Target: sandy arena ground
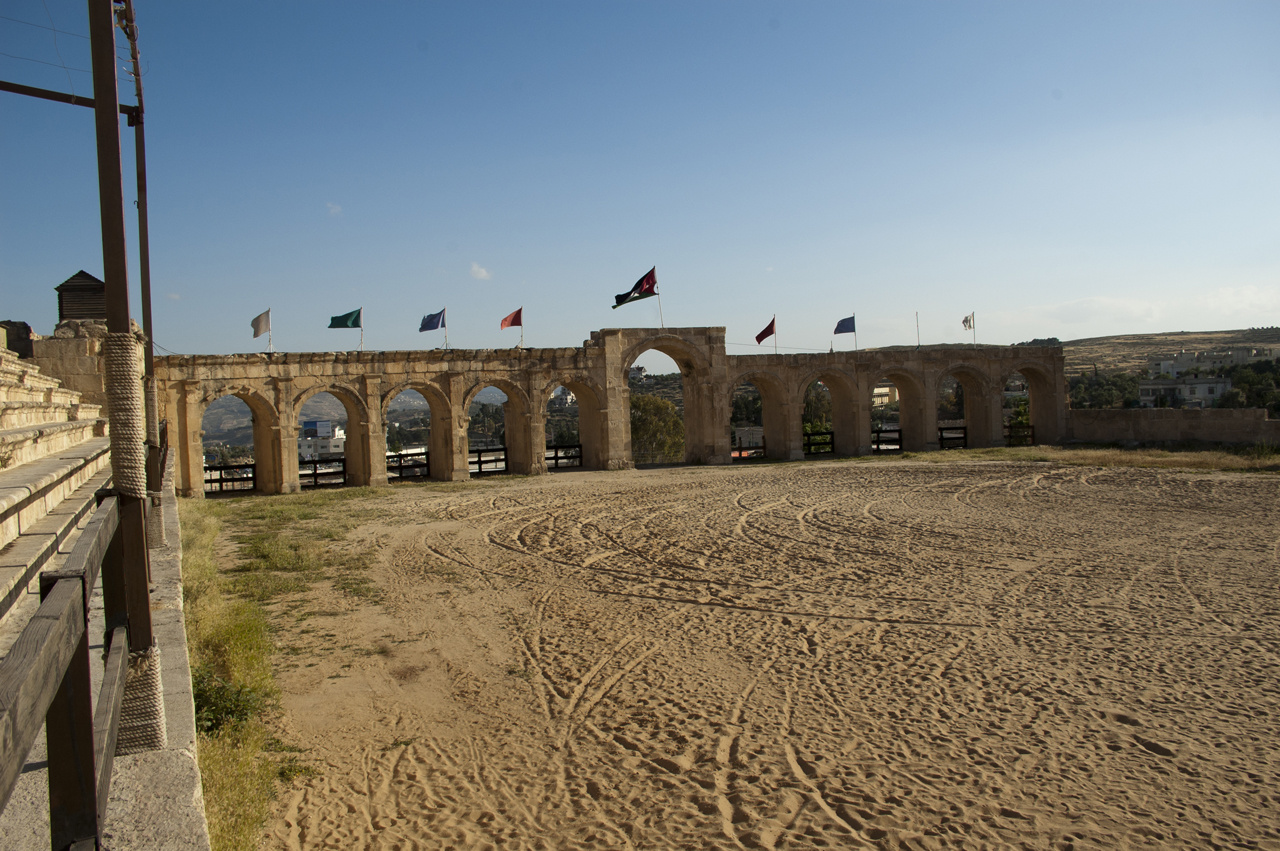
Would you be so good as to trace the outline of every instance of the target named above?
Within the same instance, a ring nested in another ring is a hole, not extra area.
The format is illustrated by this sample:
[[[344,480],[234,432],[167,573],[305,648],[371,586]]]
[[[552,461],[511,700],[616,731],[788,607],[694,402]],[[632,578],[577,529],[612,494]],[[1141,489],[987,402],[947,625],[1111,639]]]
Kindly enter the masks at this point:
[[[1023,464],[903,462],[747,466],[495,479],[451,490],[407,487],[377,504],[387,510],[347,536],[352,547],[374,549],[384,600],[365,604],[320,584],[285,609],[310,614],[280,634],[281,735],[317,773],[296,778],[277,804],[263,848],[414,848],[1280,848],[1280,477]]]

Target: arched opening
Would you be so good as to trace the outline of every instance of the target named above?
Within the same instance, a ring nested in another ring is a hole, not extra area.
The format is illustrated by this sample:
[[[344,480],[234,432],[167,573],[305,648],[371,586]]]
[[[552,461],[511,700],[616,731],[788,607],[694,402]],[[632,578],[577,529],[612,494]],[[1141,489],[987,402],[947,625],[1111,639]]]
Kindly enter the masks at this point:
[[[258,490],[256,459],[260,450],[256,444],[258,419],[247,401],[234,393],[215,398],[205,409],[201,421],[203,468],[203,491],[206,496],[216,496]]]
[[[692,368],[691,363],[673,358],[667,349],[646,349],[628,365],[626,378],[629,391],[629,415],[631,459],[636,466],[650,466],[690,462],[692,449],[685,416],[686,379]]]
[[[383,420],[386,432],[386,468],[389,482],[426,478],[430,475],[430,454],[432,413],[430,405],[421,392],[411,388],[407,388],[394,396],[387,405]]]
[[[853,456],[859,453],[857,397],[853,383],[846,375],[835,371],[825,371],[807,378],[803,396],[802,426],[805,455],[820,455]]]
[[[515,385],[504,380],[492,380],[475,386],[467,396],[468,421],[466,454],[469,473],[475,475],[502,473],[529,474],[535,471],[535,455],[532,439],[532,425],[527,396]]]
[[[569,468],[603,469],[607,466],[605,452],[604,419],[599,394],[591,385],[580,379],[565,379],[553,386],[547,394],[545,408],[545,463],[548,470]]]
[[[834,417],[832,393],[824,381],[819,379],[812,382],[805,388],[801,423],[804,443],[803,451],[806,456],[815,455],[834,454]]]
[[[1000,443],[999,396],[989,390],[991,383],[979,370],[970,366],[960,365],[943,375],[938,383],[937,400],[938,445],[940,449],[989,447]]]
[[[497,387],[486,386],[479,389],[472,398],[468,410],[467,446],[469,472],[474,475],[508,472],[506,453],[506,405],[509,397]]]
[[[354,394],[339,388],[329,388],[301,397],[298,409],[298,427],[296,438],[300,487],[304,489],[345,486],[364,486],[370,483],[368,451],[368,421],[361,403]]]
[[[1053,391],[1052,380],[1047,373],[1032,366],[1024,365],[1004,378],[1002,400],[1002,420],[1004,427],[1004,437],[1007,445],[1026,445],[1052,443],[1058,441],[1058,427],[1057,416],[1061,402]]]
[[[796,409],[788,395],[784,384],[773,374],[766,372],[748,372],[739,376],[730,399],[730,430],[732,459],[736,461],[764,458],[786,460],[800,457],[800,446],[794,445],[798,438],[798,424],[790,420],[796,416]]]
[[[730,441],[732,457],[734,462],[765,458],[767,447],[765,434],[762,395],[751,381],[743,381],[735,387],[731,396],[730,413]]]
[[[870,451],[874,453],[897,452],[904,450],[900,408],[901,402],[898,386],[891,380],[884,380],[876,383],[872,390],[870,405],[871,435]]]
[[[968,444],[968,435],[966,426],[964,386],[949,374],[940,381],[937,397],[937,412],[938,444],[940,449],[966,448]]]

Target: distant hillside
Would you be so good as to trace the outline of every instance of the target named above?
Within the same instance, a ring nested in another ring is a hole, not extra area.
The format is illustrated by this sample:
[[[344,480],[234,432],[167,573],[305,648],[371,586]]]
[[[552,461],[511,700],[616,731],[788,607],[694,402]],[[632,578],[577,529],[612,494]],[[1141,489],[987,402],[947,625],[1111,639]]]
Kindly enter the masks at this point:
[[[1181,351],[1218,351],[1231,348],[1248,347],[1265,347],[1280,348],[1280,327],[1272,327],[1222,331],[1174,332],[1151,334],[1118,335],[1067,341],[1063,343],[1068,378],[1083,371],[1093,372],[1095,365],[1100,372],[1125,372],[1144,371],[1150,360],[1174,355]]]

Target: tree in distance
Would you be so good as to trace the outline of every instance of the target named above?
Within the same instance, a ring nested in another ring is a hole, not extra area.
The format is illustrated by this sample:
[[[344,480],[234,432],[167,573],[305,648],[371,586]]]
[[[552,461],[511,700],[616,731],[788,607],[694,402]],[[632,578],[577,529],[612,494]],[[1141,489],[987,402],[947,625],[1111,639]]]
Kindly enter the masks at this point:
[[[655,396],[640,394],[631,396],[630,418],[633,460],[638,463],[678,463],[684,459],[684,425],[673,403]]]

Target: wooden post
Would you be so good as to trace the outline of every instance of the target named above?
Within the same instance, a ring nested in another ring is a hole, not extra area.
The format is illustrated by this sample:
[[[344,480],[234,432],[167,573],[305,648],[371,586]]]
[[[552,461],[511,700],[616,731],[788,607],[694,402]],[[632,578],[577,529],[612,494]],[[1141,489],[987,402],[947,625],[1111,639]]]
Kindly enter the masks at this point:
[[[78,841],[98,836],[98,805],[95,779],[93,718],[87,629],[82,626],[72,657],[46,715],[45,722],[48,763],[47,775],[49,792],[51,847],[57,851],[71,846]],[[42,601],[54,593],[61,595],[73,593],[77,596],[78,617],[88,619],[83,577],[78,586],[75,579],[42,577],[41,588]]]
[[[112,0],[88,0],[88,9],[95,101],[95,115],[107,325],[109,334],[131,334],[120,135],[117,102],[114,5]],[[149,595],[149,564],[145,516],[145,496],[121,494],[120,499],[120,520],[124,554],[130,623],[130,648],[144,651],[153,644]],[[142,388],[107,386],[112,432],[129,430],[119,428],[120,416],[118,400]]]

